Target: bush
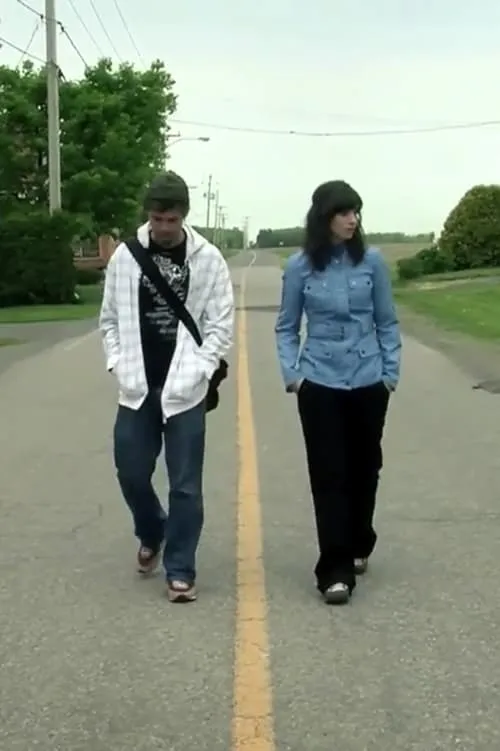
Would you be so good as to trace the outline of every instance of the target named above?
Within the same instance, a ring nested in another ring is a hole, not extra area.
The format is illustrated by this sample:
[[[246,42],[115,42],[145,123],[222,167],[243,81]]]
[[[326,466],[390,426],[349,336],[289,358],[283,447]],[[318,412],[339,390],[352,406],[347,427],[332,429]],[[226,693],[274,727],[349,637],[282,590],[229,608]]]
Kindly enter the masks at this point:
[[[76,280],[76,271],[74,267],[71,241],[78,229],[78,220],[73,216],[61,211],[51,216],[48,211],[38,210],[31,210],[28,206],[24,212],[13,213],[2,218],[0,225],[0,307],[31,304],[61,304],[73,302]]]
[[[76,283],[82,286],[99,284],[103,278],[103,272],[98,269],[92,269],[76,268]]]
[[[420,262],[423,275],[429,275],[453,271],[454,267],[453,260],[446,255],[436,245],[429,248],[425,248],[417,252],[415,256]]]
[[[467,192],[452,211],[446,221],[439,242],[440,249],[453,265],[456,270],[466,270],[485,267],[500,266],[500,185],[480,185],[474,187]]]
[[[400,259],[397,262],[397,274],[399,279],[403,281],[407,281],[418,278],[423,275],[422,261],[415,255],[409,257]]]

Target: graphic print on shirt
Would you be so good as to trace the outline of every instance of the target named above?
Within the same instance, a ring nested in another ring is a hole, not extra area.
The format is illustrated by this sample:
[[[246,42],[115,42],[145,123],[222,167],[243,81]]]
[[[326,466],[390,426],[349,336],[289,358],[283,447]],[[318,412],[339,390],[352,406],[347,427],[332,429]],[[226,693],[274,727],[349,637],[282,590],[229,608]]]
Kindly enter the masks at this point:
[[[163,341],[175,340],[178,326],[178,318],[148,278],[143,275],[141,279],[141,284],[148,291],[150,298],[150,305],[144,312],[147,323]],[[189,269],[186,263],[181,266],[172,261],[168,255],[153,254],[152,258],[157,265],[162,275],[172,289],[184,303],[187,295]]]

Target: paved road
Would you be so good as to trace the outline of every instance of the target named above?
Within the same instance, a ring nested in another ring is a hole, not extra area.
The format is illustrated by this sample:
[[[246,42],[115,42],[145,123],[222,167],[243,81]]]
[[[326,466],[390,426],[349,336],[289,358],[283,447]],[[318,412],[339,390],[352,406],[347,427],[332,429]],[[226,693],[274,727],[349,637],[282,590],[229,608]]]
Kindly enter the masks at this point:
[[[468,380],[440,354],[406,339],[403,383],[393,402],[386,440],[386,464],[378,517],[380,543],[371,571],[346,609],[329,609],[316,600],[311,573],[315,552],[310,503],[293,397],[284,395],[275,364],[273,329],[280,277],[276,262],[263,254],[246,274],[247,256],[232,261],[238,295],[245,288],[244,313],[221,408],[210,417],[206,530],[200,555],[200,601],[192,607],[172,607],[164,600],[161,577],[139,582],[133,574],[134,544],[113,476],[109,452],[114,405],[113,379],[104,374],[98,340],[92,336],[69,348],[63,343],[15,364],[0,376],[0,749],[7,751],[205,751],[497,751],[500,746],[499,632],[500,606],[497,566],[500,555],[498,491],[500,474],[500,399],[471,389]]]
[[[0,346],[0,374],[18,361],[28,358],[53,346],[60,341],[69,344],[69,340],[79,337],[95,328],[95,321],[87,319],[79,321],[12,324],[0,324],[0,339],[11,339],[16,341],[16,345]]]

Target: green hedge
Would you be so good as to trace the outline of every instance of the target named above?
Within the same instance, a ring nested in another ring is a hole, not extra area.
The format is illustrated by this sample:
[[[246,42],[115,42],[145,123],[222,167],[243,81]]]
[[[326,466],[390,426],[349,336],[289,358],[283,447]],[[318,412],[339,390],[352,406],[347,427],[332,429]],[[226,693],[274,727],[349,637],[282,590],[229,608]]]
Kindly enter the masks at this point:
[[[452,260],[436,246],[419,250],[415,255],[397,260],[397,268],[398,278],[405,281],[417,278],[421,276],[447,272],[455,270]]]
[[[76,268],[76,283],[81,286],[94,285],[99,284],[103,280],[104,276],[102,271],[97,269],[89,269],[81,268],[83,269]]]
[[[73,302],[75,298],[76,270],[74,266],[71,244],[73,238],[78,231],[78,220],[73,216],[61,211],[51,216],[48,211],[28,209],[2,217],[0,224],[0,307],[5,307],[34,304],[61,304]]]

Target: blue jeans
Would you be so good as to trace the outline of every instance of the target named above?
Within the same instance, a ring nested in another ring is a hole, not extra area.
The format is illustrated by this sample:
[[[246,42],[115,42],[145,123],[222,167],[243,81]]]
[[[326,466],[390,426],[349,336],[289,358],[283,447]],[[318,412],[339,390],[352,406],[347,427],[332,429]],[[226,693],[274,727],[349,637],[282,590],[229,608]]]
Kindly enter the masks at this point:
[[[205,442],[205,401],[185,412],[168,419],[167,423],[163,424],[159,392],[151,392],[139,410],[135,410],[119,405],[114,430],[114,459],[119,483],[125,500],[132,514],[136,536],[142,544],[155,550],[166,540],[164,551],[164,566],[167,579],[194,583],[196,576],[196,553],[204,521],[203,494],[202,483]],[[152,485],[152,478],[163,443],[169,483],[168,515],[164,510]]]

